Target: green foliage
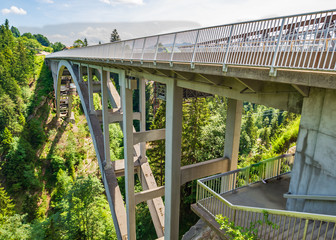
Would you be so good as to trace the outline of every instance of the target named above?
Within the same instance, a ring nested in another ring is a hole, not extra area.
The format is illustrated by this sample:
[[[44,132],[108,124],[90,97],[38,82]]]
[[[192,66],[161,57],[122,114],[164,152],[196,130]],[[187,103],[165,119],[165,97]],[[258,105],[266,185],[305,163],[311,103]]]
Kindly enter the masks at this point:
[[[32,119],[29,123],[28,121],[27,134],[27,139],[30,143],[33,148],[37,149],[41,144],[45,142],[46,138],[46,136],[43,130],[42,124],[41,121],[34,119]]]
[[[205,161],[211,159],[220,158],[223,154],[224,144],[224,140],[226,125],[226,110],[227,106],[226,99],[222,97],[215,97],[211,99],[207,99],[207,107],[211,113],[209,119],[207,123],[201,127],[201,131],[198,137],[199,142],[199,146],[196,150],[195,158],[197,159],[197,162]]]
[[[0,239],[3,240],[23,240],[30,239],[31,226],[29,224],[25,223],[25,215],[20,215],[16,214],[8,217],[3,224],[0,225]]]
[[[283,153],[287,150],[292,142],[296,142],[297,137],[298,135],[300,120],[300,118],[298,117],[285,128],[283,130],[281,134],[272,141],[273,151],[278,154]]]
[[[80,39],[76,39],[78,40],[74,41],[73,46],[75,48],[84,47],[84,42]]]
[[[49,47],[51,44],[47,37],[46,37],[41,34],[35,34],[33,35],[34,37],[42,46]]]
[[[55,205],[55,213],[50,216],[45,220],[35,224],[33,231],[33,236],[37,239],[116,239],[116,235],[113,226],[108,204],[103,194],[104,189],[98,178],[89,176],[84,178],[77,178],[73,184],[67,183],[69,185],[64,190],[63,198]]]
[[[258,220],[254,222],[250,222],[250,224],[249,228],[245,228],[236,225],[226,217],[224,217],[220,214],[216,216],[216,220],[220,225],[220,229],[225,231],[225,234],[230,238],[228,239],[241,240],[255,240],[259,239],[258,234],[259,225],[260,226],[266,227],[270,227],[273,229],[278,229],[278,225],[274,224],[273,222],[268,219],[269,215],[267,211],[263,211],[263,220]]]
[[[14,37],[20,37],[20,33],[18,29],[19,28],[17,28],[13,26],[11,27],[11,31]]]
[[[29,39],[34,39],[36,38],[32,35],[34,34],[32,34],[30,32],[22,34],[22,37],[25,37]]]
[[[120,41],[121,40],[117,30],[118,29],[114,29],[111,34],[110,41],[111,42]]]
[[[56,42],[52,44],[51,45],[51,46],[54,52],[60,51],[64,49],[66,46],[60,42]]]
[[[111,155],[110,153],[111,159],[112,160],[123,159],[123,155],[124,151],[123,146],[123,134],[119,124],[118,123],[114,123],[109,125],[110,139],[110,149]]]
[[[8,216],[12,216],[14,212],[14,205],[12,202],[12,201],[3,187],[0,187],[0,225],[3,224]]]
[[[154,175],[159,186],[163,185],[164,183],[164,173],[165,151],[165,140],[158,140],[160,141],[155,141],[150,143],[152,147],[147,150],[147,155]],[[165,120],[166,102],[162,101],[159,108],[157,110],[151,129],[158,129],[165,128]]]
[[[201,148],[201,143],[199,137],[202,131],[202,128],[208,124],[209,118],[209,110],[206,102],[204,98],[193,98],[184,100],[183,109],[182,136],[182,147],[181,164],[182,166],[192,164],[198,162],[197,160],[203,161],[203,159],[197,159],[196,156],[197,149]]]
[[[5,127],[1,137],[1,145],[0,145],[2,149],[3,152],[8,152],[8,151],[10,148],[13,141],[13,137],[11,133],[8,129],[9,128]]]

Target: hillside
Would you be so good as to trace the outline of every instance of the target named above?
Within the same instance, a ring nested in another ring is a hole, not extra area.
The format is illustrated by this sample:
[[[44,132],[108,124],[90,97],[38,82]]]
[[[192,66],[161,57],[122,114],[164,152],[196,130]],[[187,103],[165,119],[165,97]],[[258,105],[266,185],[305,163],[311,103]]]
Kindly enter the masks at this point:
[[[14,36],[7,22],[0,26],[0,155],[0,239],[115,239],[116,237],[109,208],[101,181],[96,156],[86,121],[82,111],[79,98],[75,96],[73,101],[74,123],[69,122],[66,118],[56,119],[54,104],[53,80],[47,67],[44,63],[44,56],[37,54],[43,50],[49,50],[34,38],[26,38],[30,34]],[[239,166],[245,166],[287,151],[296,141],[300,119],[298,115],[250,103],[244,103],[243,117],[241,131]],[[227,104],[227,99],[216,96],[205,98],[195,98],[185,99],[183,105],[182,166],[220,157],[223,155]],[[190,204],[195,202],[195,181],[181,186],[181,231],[181,236],[199,219],[190,211]],[[165,149],[164,140],[148,143],[147,155],[158,185],[164,185],[164,169]],[[165,101],[156,100],[157,111],[153,116],[153,83],[149,81],[146,87],[148,116],[147,129],[163,128],[165,124]],[[137,206],[137,235],[139,239],[156,239],[155,230],[151,221],[147,205],[143,203]],[[123,137],[119,124],[110,124],[110,143],[112,160],[123,159]],[[100,109],[100,95],[95,93],[95,109]],[[119,179],[119,185],[124,193],[124,178]],[[141,191],[140,181],[136,177],[136,190]],[[135,111],[139,105],[136,99],[134,105]],[[118,89],[118,78],[114,79]],[[139,92],[135,91],[135,100]]]

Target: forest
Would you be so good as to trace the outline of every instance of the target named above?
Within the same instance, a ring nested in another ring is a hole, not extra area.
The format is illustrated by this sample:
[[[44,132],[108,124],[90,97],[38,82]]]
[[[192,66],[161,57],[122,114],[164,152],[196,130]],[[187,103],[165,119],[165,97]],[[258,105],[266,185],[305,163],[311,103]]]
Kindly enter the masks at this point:
[[[0,27],[0,239],[117,239],[101,179],[97,160],[87,124],[78,95],[74,96],[73,103],[75,122],[69,122],[66,118],[57,120],[54,108],[53,77],[44,62],[43,52],[52,52],[61,50],[65,47],[61,42],[51,43],[44,35],[27,33],[22,34],[6,20]],[[239,152],[239,167],[243,167],[286,152],[295,145],[299,127],[300,115],[246,102],[244,103]],[[211,96],[204,98],[194,98],[184,99],[183,110],[182,153],[182,166],[223,156],[227,102],[224,97]],[[165,101],[154,98],[154,87],[152,82],[146,83],[147,116],[147,129],[165,128]],[[195,202],[196,181],[181,186],[181,206],[180,237],[192,226],[199,219],[190,209],[190,204]],[[150,164],[159,186],[164,185],[165,146],[163,140],[149,143],[147,153]],[[138,204],[136,209],[137,239],[156,239],[155,230],[146,203]],[[123,159],[123,135],[119,124],[110,124],[110,147],[112,160]],[[94,99],[95,109],[101,109],[100,95],[95,93]],[[138,108],[138,91],[134,91],[134,111]],[[118,180],[123,193],[124,180],[121,176]],[[136,178],[136,191],[142,191],[140,183]],[[118,90],[118,78],[112,74],[112,78]]]

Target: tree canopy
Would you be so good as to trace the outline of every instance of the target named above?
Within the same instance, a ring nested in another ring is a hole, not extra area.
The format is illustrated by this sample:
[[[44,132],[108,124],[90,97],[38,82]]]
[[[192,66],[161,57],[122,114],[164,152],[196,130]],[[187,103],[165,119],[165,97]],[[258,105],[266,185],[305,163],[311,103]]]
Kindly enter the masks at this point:
[[[119,35],[117,29],[114,29],[111,34],[110,38],[110,42],[120,41],[121,40]]]
[[[48,47],[51,45],[50,40],[49,42],[48,38],[41,34],[35,34],[33,35],[38,42],[43,46]]]

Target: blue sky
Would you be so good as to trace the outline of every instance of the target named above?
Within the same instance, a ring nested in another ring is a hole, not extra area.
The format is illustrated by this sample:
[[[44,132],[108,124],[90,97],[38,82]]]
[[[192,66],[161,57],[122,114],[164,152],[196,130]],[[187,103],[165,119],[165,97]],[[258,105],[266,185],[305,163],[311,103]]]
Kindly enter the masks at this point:
[[[336,0],[275,0],[277,1],[269,0],[1,0],[0,5],[0,20],[2,24],[7,17],[11,25],[22,26],[41,27],[45,25],[74,22],[124,22],[143,21],[166,20],[186,20],[198,22],[203,26],[217,25],[245,20],[269,17],[336,8]]]

